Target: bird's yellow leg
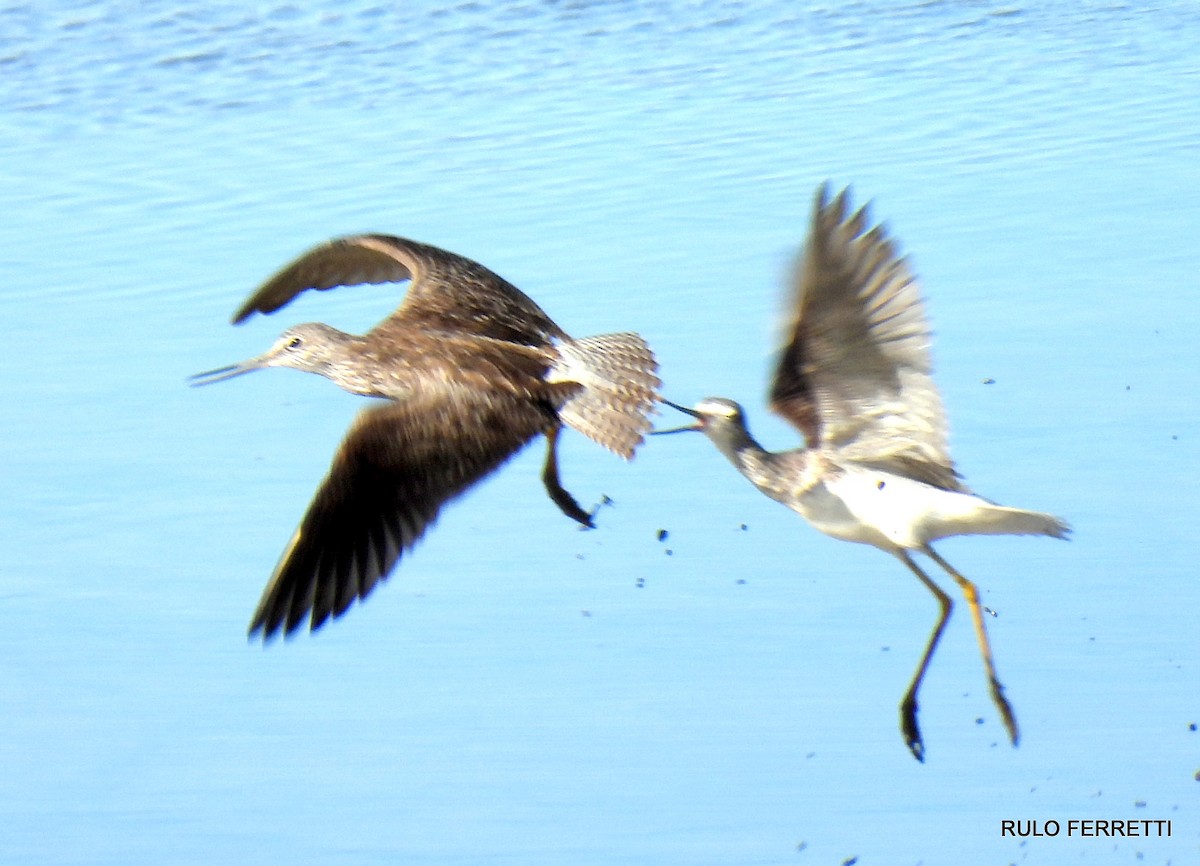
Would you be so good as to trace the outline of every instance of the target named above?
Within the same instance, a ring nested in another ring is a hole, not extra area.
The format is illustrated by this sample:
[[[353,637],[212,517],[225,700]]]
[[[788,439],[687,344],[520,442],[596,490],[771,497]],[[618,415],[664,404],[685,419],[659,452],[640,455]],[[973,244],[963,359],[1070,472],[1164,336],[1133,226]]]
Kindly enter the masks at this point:
[[[545,431],[548,447],[542,477],[548,495],[564,514],[588,528],[594,528],[592,517],[588,512],[584,511],[570,493],[563,488],[559,479],[557,463],[556,447],[561,428],[556,425]]]
[[[906,551],[900,550],[896,554],[937,599],[940,609],[939,617],[930,634],[926,647],[907,691],[900,706],[902,732],[908,747],[917,760],[923,762],[925,753],[924,745],[917,722],[918,701],[917,694],[926,671],[950,616],[953,606],[952,600],[912,559]]]
[[[992,699],[999,712],[1011,742],[1015,747],[1019,740],[1019,731],[1013,710],[1003,693],[1004,689],[997,676],[981,607],[978,590],[975,584],[957,571],[943,558],[927,545],[923,551],[929,556],[952,577],[962,590],[969,606],[977,639],[989,681]]]

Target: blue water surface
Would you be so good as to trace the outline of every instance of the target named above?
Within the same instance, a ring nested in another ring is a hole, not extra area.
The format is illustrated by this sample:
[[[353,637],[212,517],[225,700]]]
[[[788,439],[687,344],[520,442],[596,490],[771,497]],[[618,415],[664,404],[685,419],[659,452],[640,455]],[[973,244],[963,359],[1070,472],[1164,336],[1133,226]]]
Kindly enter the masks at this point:
[[[1193,3],[777,2],[258,3],[92,2],[0,3],[0,317],[9,333],[0,385],[4,494],[0,499],[0,862],[31,864],[1003,864],[1200,863],[1200,642],[1196,638],[1200,367],[1200,7]],[[565,485],[588,504],[610,496],[595,532],[579,532],[543,494],[537,445],[455,505],[369,602],[318,634],[259,648],[243,636],[260,591],[361,400],[314,376],[272,370],[209,389],[187,389],[186,375],[258,353],[287,325],[316,318],[348,330],[368,328],[398,301],[401,286],[322,292],[234,330],[227,318],[252,288],[292,255],[331,236],[370,229],[411,236],[474,257],[521,286],[574,335],[636,328],[656,347],[669,398],[737,397],[768,447],[794,447],[800,437],[764,405],[788,268],[805,233],[814,188],[826,179],[853,187],[900,239],[925,287],[958,465],[983,496],[1068,517],[1075,539],[962,538],[939,548],[983,589],[999,671],[1023,728],[1013,750],[991,707],[965,609],[952,621],[921,695],[928,761],[918,765],[901,744],[896,707],[936,613],[930,595],[887,555],[825,538],[751,488],[699,435],[653,439],[628,466],[572,433],[561,449]],[[1068,819],[1171,819],[1171,837],[1068,837]],[[1062,822],[1061,835],[1013,839],[1001,827],[1012,819]]]

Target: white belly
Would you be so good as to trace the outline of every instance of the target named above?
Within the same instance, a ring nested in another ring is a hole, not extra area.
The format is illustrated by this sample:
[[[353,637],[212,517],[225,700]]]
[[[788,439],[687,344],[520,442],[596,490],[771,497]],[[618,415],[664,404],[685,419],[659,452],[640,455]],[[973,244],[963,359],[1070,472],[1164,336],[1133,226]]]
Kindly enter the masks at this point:
[[[957,532],[953,526],[988,504],[973,495],[946,491],[898,475],[850,464],[822,480],[795,500],[793,508],[821,532],[842,540],[868,544],[889,551],[899,548],[918,549],[937,538]]]

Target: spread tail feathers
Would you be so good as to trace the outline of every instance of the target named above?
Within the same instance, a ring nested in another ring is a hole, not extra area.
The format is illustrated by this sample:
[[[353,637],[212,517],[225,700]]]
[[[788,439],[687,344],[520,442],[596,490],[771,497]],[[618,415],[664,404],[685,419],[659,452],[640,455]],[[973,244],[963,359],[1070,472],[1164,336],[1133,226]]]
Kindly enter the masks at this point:
[[[575,382],[584,386],[560,407],[559,416],[564,423],[628,460],[652,426],[650,416],[658,399],[657,389],[662,384],[656,374],[657,364],[649,347],[636,333],[618,333],[565,341],[558,346],[559,358],[547,377],[549,382]]]

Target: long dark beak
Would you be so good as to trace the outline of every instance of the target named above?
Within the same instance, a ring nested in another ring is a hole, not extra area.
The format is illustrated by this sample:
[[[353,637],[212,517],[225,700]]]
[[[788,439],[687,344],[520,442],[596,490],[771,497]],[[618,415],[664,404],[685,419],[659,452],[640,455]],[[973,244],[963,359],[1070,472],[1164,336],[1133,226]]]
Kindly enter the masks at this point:
[[[223,381],[260,369],[262,365],[259,358],[254,358],[246,361],[189,376],[189,383],[191,387],[197,387]]]
[[[704,419],[701,414],[691,409],[661,398],[660,402],[685,414],[697,419],[696,423],[668,429],[650,431],[652,435],[663,435],[681,432],[694,431],[702,431],[704,428]]]

